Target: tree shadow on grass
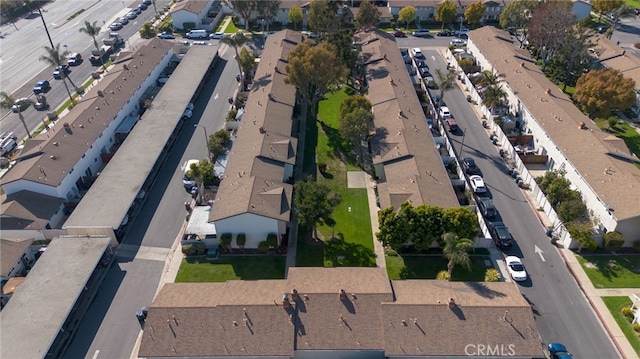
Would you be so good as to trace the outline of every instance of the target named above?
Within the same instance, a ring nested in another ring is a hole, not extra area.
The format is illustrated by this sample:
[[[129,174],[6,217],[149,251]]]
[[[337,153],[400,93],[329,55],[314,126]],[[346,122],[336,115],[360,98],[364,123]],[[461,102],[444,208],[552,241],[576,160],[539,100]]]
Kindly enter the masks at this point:
[[[339,267],[346,266],[369,267],[376,266],[375,255],[373,250],[360,244],[350,243],[346,241],[338,239],[334,239],[329,241],[324,242],[324,260],[331,262],[332,266]]]
[[[356,159],[351,149],[345,142],[338,130],[334,128],[329,126],[325,122],[320,122],[321,127],[328,139],[328,146],[330,147],[331,151],[330,155],[334,158],[346,163],[353,165],[355,164]]]

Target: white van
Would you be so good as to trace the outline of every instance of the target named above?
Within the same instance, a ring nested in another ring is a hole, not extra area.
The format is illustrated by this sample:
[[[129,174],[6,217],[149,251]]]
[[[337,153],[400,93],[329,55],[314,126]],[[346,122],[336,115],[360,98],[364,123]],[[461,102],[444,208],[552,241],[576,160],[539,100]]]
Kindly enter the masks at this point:
[[[205,30],[190,30],[185,36],[186,38],[193,39],[207,39],[208,37],[207,31]]]

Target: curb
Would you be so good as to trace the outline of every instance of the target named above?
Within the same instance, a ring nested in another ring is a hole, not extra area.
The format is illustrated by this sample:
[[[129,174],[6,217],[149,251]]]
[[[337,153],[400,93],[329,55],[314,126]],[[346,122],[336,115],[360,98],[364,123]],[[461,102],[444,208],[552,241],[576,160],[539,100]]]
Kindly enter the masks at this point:
[[[73,19],[66,18],[63,22],[62,22],[58,24],[53,24],[53,27],[57,29],[65,25]],[[81,8],[84,10],[83,12],[98,4],[98,3],[102,1],[103,0],[98,0],[94,2],[87,7],[85,8]]]

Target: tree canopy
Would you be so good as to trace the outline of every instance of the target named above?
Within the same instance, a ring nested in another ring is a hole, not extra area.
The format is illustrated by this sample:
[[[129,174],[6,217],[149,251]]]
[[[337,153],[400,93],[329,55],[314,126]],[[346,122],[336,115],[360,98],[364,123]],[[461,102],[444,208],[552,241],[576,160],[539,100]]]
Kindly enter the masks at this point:
[[[511,28],[519,35],[515,37],[519,41],[521,48],[527,39],[527,28],[533,12],[541,2],[534,0],[520,0],[508,3],[500,14],[499,19],[499,23],[502,28]]]
[[[228,45],[234,48],[235,53],[235,57],[240,73],[242,73],[242,66],[240,60],[238,48],[243,46],[251,40],[242,32],[237,32],[232,35],[225,35],[220,41],[220,42]]]
[[[591,3],[593,11],[599,14],[599,23],[601,20],[603,15],[608,14],[613,12],[624,5],[624,0],[592,0]]]
[[[406,28],[409,28],[409,26],[415,19],[417,12],[416,8],[412,6],[406,6],[401,9],[398,14],[398,21],[407,23],[406,24]]]
[[[301,8],[298,7],[294,5],[289,11],[289,22],[290,22],[294,24],[294,30],[297,30],[297,25],[303,21],[303,14]]]
[[[317,238],[317,225],[325,222],[330,218],[334,209],[341,201],[340,196],[332,191],[327,185],[315,181],[310,177],[303,181],[297,182],[294,186],[294,206],[298,222],[303,227],[309,229],[313,229],[314,238]]]
[[[456,72],[452,69],[447,71],[443,71],[440,69],[436,69],[435,72],[436,76],[435,81],[437,85],[441,92],[440,98],[438,102],[442,101],[446,92],[451,89],[455,86]],[[440,102],[436,105],[440,106]]]
[[[323,0],[312,0],[310,4],[308,15],[308,25],[313,31],[321,33],[326,33],[334,31],[338,28],[337,24],[338,20],[336,16],[336,10],[331,5],[329,1]]]
[[[365,0],[360,4],[358,12],[355,18],[356,26],[358,30],[362,30],[375,27],[379,23],[381,14],[377,7],[368,0]]]
[[[592,119],[596,117],[608,117],[610,113],[613,109],[625,110],[631,107],[636,102],[635,81],[624,77],[620,71],[613,69],[602,69],[600,70],[593,70],[583,75],[578,79],[573,97],[579,105]]]
[[[230,140],[230,135],[226,130],[222,129],[213,134],[209,136],[208,144],[210,153],[212,154],[214,158],[226,152],[226,146]]]
[[[563,84],[563,91],[565,91],[567,86],[575,86],[577,81],[580,76],[591,68],[592,61],[587,51],[593,44],[589,39],[591,36],[588,29],[579,24],[568,29],[558,43],[558,47],[555,54],[545,69],[547,76],[551,78],[554,82]]]
[[[360,108],[357,108],[340,118],[339,131],[344,139],[354,146],[359,146],[362,141],[366,138],[369,132],[369,128],[373,118],[371,111]]]
[[[479,24],[483,17],[485,12],[486,7],[484,3],[480,2],[476,2],[471,4],[466,7],[464,14],[465,20],[470,24],[475,26]]]
[[[438,4],[436,8],[435,20],[442,22],[442,28],[444,28],[444,24],[452,22],[455,18],[457,14],[457,6],[453,1],[447,0]]]
[[[142,27],[139,31],[140,37],[144,39],[149,39],[155,37],[157,33],[155,29],[150,22],[145,22]]]
[[[236,11],[242,17],[244,21],[245,30],[249,31],[249,23],[251,12],[257,8],[257,1],[249,0],[230,0],[233,7]]]
[[[535,47],[539,59],[542,60],[542,70],[544,71],[547,65],[558,49],[560,43],[565,36],[565,31],[573,26],[577,22],[572,11],[572,3],[568,0],[556,0],[558,1],[543,2],[534,10],[528,26],[528,39],[531,45]]]
[[[469,253],[473,248],[473,241],[465,238],[459,238],[455,233],[447,232],[442,237],[444,243],[443,250],[444,256],[448,259],[447,270],[449,279],[451,278],[453,269],[456,264],[463,266],[465,269],[470,270],[471,264]]]
[[[257,63],[255,62],[255,58],[253,54],[250,50],[245,47],[243,47],[240,51],[239,55],[239,59],[242,71],[245,75],[245,78],[250,79],[252,78],[253,72],[257,68]]]
[[[262,0],[257,2],[256,7],[256,11],[257,9],[259,15],[265,20],[267,27],[268,31],[272,20],[277,14],[278,10],[280,7],[280,0]]]

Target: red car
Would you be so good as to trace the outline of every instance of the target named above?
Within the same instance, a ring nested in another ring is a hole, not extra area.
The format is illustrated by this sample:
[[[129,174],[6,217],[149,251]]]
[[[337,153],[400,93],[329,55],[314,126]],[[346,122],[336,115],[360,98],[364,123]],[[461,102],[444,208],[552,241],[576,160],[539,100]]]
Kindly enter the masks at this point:
[[[402,31],[398,30],[393,33],[394,38],[395,37],[398,37],[402,38],[406,37],[406,34]]]

